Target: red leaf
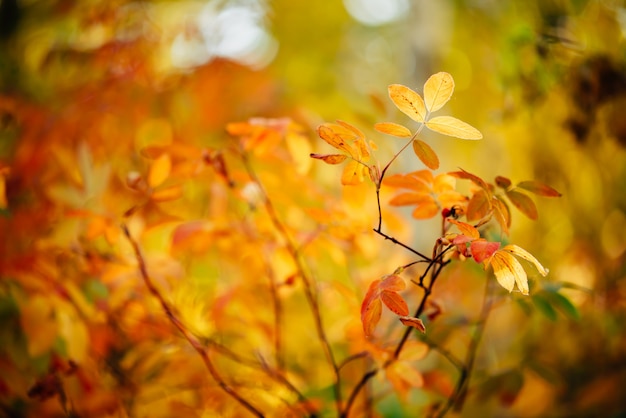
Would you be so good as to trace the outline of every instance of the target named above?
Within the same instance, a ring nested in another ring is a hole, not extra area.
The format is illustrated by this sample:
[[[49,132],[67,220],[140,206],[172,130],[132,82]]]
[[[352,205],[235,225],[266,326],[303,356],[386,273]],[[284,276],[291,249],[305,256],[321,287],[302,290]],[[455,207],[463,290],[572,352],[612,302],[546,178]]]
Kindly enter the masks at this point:
[[[371,283],[366,294],[362,303],[361,310],[361,315],[363,316],[365,311],[373,299],[378,298],[380,290],[379,286],[382,280],[378,279]]]
[[[497,176],[495,179],[496,184],[497,186],[506,190],[507,189],[511,186],[512,183],[511,180],[505,177],[501,176]]]
[[[487,259],[491,258],[494,253],[498,250],[500,246],[500,242],[489,242],[481,239],[474,241],[470,244],[470,248],[472,256],[477,263],[480,263]]]
[[[361,319],[365,335],[369,337],[372,335],[376,326],[380,320],[382,309],[381,298],[374,298],[365,308],[362,312]]]
[[[408,316],[409,312],[407,304],[404,300],[398,293],[390,291],[384,290],[381,293],[380,298],[385,305],[393,312],[400,316]]]

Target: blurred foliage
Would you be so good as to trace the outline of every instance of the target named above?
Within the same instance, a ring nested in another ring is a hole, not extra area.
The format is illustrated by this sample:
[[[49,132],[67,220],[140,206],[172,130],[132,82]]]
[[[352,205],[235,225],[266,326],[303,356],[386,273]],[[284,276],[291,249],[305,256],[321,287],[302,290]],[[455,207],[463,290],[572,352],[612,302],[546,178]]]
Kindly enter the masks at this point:
[[[464,169],[490,179],[500,174],[516,180],[534,178],[557,188],[564,197],[540,201],[538,222],[516,216],[510,235],[551,270],[547,278],[531,277],[530,296],[501,292],[487,323],[462,411],[449,411],[462,416],[560,417],[623,416],[626,373],[626,121],[622,113],[626,103],[626,4],[609,0],[469,0],[449,2],[413,1],[408,10],[386,24],[370,27],[351,16],[341,2],[246,1],[0,0],[0,411],[6,416],[240,416],[240,406],[222,392],[142,283],[133,253],[119,226],[124,222],[140,243],[151,275],[179,316],[207,347],[224,379],[273,416],[299,416],[301,396],[267,371],[280,370],[322,415],[333,416],[332,378],[287,245],[262,207],[264,197],[238,154],[240,139],[226,132],[227,124],[255,117],[292,118],[256,120],[270,138],[249,150],[252,164],[289,235],[303,245],[302,257],[310,266],[329,339],[339,360],[372,347],[362,334],[358,308],[370,282],[406,263],[406,254],[371,233],[377,218],[373,187],[339,188],[333,170],[312,166],[307,154],[321,145],[313,131],[321,122],[340,118],[365,126],[385,120],[404,121],[385,97],[387,85],[398,82],[417,89],[432,72],[447,71],[454,76],[458,89],[448,111],[483,131],[483,141],[464,143],[425,134],[442,161],[440,172]],[[433,296],[443,313],[426,322],[428,343],[440,348],[411,362],[423,376],[423,387],[395,395],[386,379],[374,379],[367,392],[376,396],[372,406],[363,401],[354,416],[419,416],[446,399],[459,374],[442,353],[463,357],[481,308],[484,271],[464,265],[453,265],[436,285]],[[253,9],[259,26],[276,41],[277,49],[265,65],[214,53],[201,59],[196,45],[206,40],[194,17],[214,17],[236,6]],[[429,226],[394,211],[384,214],[393,235],[422,249],[437,238],[437,222]],[[370,363],[360,359],[342,369],[343,379],[354,386]],[[400,326],[383,317],[381,342],[400,335]],[[182,61],[172,60],[175,42],[181,42],[192,52]],[[281,301],[281,341],[276,340],[274,299]],[[400,159],[402,169],[419,170],[414,159]],[[379,141],[380,152],[393,150],[392,142]]]

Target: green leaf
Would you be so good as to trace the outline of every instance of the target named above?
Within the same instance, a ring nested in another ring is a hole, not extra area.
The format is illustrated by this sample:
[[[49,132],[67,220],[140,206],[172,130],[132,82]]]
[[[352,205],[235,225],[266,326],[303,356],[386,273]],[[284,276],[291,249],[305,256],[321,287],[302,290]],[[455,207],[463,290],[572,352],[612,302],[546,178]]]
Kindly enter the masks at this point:
[[[550,294],[550,300],[556,309],[568,317],[575,320],[580,320],[581,316],[578,310],[567,297],[560,293],[556,292]]]
[[[552,321],[555,321],[557,317],[557,313],[547,298],[543,294],[546,292],[541,292],[532,295],[532,300],[535,307],[545,316]]]

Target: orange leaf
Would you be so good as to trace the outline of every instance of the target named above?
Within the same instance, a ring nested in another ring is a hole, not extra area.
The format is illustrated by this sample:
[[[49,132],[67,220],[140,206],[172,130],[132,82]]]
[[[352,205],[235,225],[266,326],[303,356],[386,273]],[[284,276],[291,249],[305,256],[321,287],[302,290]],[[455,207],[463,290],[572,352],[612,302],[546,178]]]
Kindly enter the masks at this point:
[[[363,316],[367,308],[373,299],[378,298],[380,290],[379,286],[382,280],[378,279],[373,281],[370,285],[361,305],[361,315]]]
[[[477,229],[473,226],[469,224],[459,221],[452,219],[448,219],[448,223],[449,222],[457,226],[457,227],[461,232],[462,234],[472,238],[476,239],[480,238],[480,235]]]
[[[182,196],[182,188],[180,185],[176,185],[159,190],[155,192],[151,195],[151,200],[158,202],[169,201],[177,199]]]
[[[512,183],[511,180],[505,177],[501,176],[497,176],[495,179],[496,185],[506,190],[507,189],[511,186]]]
[[[414,176],[408,175],[397,174],[391,176],[385,177],[383,184],[387,186],[395,187],[399,187],[411,189],[421,192],[426,193],[430,193],[430,189],[426,182],[421,179]]]
[[[152,189],[162,184],[168,177],[171,171],[171,159],[169,155],[164,153],[158,158],[154,161],[150,167],[148,178],[148,184]]]
[[[431,112],[438,110],[445,105],[453,94],[455,84],[451,74],[444,72],[441,72],[434,74],[428,79],[424,85],[424,99],[425,105],[428,111]]]
[[[381,123],[376,123],[373,128],[379,132],[398,137],[409,137],[412,135],[410,130],[402,125],[390,122],[385,122]]]
[[[425,325],[424,325],[422,320],[418,318],[406,316],[403,316],[398,319],[406,326],[407,326],[415,328],[420,331],[420,332],[425,333]]]
[[[367,166],[355,160],[351,160],[345,167],[342,174],[341,183],[344,185],[355,185],[359,184],[364,181],[365,172],[368,168]]]
[[[516,207],[524,214],[531,219],[534,220],[538,219],[538,214],[537,209],[534,203],[530,197],[523,193],[512,190],[507,192],[506,194],[515,207]]]
[[[382,290],[396,292],[404,290],[406,288],[406,284],[404,280],[399,276],[395,274],[387,275],[382,281],[378,287]]]
[[[437,155],[433,149],[426,143],[418,139],[415,139],[412,144],[415,153],[420,160],[429,168],[434,170],[439,167],[439,160]]]
[[[365,335],[369,337],[373,334],[374,330],[380,319],[382,311],[382,304],[380,298],[373,298],[362,310],[361,319]]]
[[[456,137],[462,139],[475,140],[482,139],[482,135],[480,131],[465,122],[451,116],[439,116],[428,120],[425,124],[430,130],[446,135]]]
[[[478,220],[483,218],[490,212],[491,208],[491,202],[485,190],[480,190],[471,197],[467,207],[467,212],[466,216],[469,221]]]
[[[424,204],[419,205],[412,213],[412,217],[416,219],[428,219],[433,217],[437,215],[439,211],[439,208],[433,198],[431,196],[431,201]]]
[[[400,398],[405,401],[410,389],[422,387],[424,383],[423,376],[411,363],[404,361],[396,361],[385,369],[385,376],[397,392]]]
[[[486,182],[481,178],[473,174],[461,169],[462,170],[454,172],[450,172],[447,174],[457,178],[470,180],[476,184],[476,185],[485,190],[488,190],[489,188]]]
[[[399,110],[415,121],[419,122],[423,122],[427,113],[424,101],[418,93],[403,85],[397,84],[391,84],[388,88],[389,97]]]
[[[339,164],[346,160],[347,156],[342,154],[325,154],[327,155],[311,153],[310,156],[312,158],[321,160],[328,164]]]
[[[490,242],[482,239],[473,241],[470,245],[472,256],[477,263],[480,263],[491,258],[494,254],[499,248],[501,244],[498,242]]]
[[[493,197],[491,201],[494,212],[494,216],[496,220],[501,227],[504,233],[507,234],[509,233],[510,222],[511,222],[509,209],[505,202],[499,199],[500,198]]]
[[[330,145],[336,148],[347,152],[354,157],[357,157],[353,148],[349,144],[345,142],[343,138],[339,135],[331,128],[329,124],[324,124],[318,127],[318,135]]]
[[[562,194],[549,186],[537,181],[523,181],[518,184],[517,187],[521,188],[541,196],[550,197],[560,197]]]
[[[404,300],[398,293],[386,290],[382,290],[380,297],[382,301],[391,311],[400,316],[406,316],[409,314],[408,305]]]
[[[402,193],[392,198],[389,204],[393,206],[399,206],[419,204],[434,202],[433,197],[429,195],[421,193],[415,193],[410,192],[406,193]]]

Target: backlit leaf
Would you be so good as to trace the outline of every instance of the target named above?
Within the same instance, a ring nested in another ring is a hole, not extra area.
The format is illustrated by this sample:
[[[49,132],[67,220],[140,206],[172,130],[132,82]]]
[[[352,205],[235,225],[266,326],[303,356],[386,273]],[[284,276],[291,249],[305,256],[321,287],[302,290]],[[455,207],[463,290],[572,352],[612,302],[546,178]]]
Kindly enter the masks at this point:
[[[420,160],[429,168],[433,170],[437,169],[439,166],[439,160],[437,155],[433,149],[426,143],[418,139],[415,139],[412,144],[415,153]]]
[[[399,110],[415,121],[420,122],[424,122],[427,113],[424,101],[418,93],[403,85],[397,84],[391,84],[388,88],[389,97]]]
[[[328,164],[339,164],[346,160],[347,156],[343,154],[319,154],[311,153],[310,156],[312,158],[321,160]]]
[[[466,216],[469,221],[479,220],[488,215],[491,209],[491,202],[486,191],[484,190],[479,190],[472,196],[468,204]]]
[[[494,196],[491,200],[491,205],[493,209],[493,213],[496,220],[501,227],[504,233],[508,235],[511,220],[510,219],[510,212],[505,202]]]
[[[148,185],[152,188],[156,187],[160,185],[169,177],[171,170],[172,165],[171,160],[169,154],[164,153],[151,164],[148,176]]]
[[[398,293],[390,291],[384,290],[381,293],[380,298],[382,301],[391,311],[400,316],[406,316],[409,314],[408,305],[404,300]]]
[[[380,284],[379,287],[382,290],[384,290],[396,292],[404,290],[406,288],[406,284],[404,280],[399,275],[393,274],[385,277]]]
[[[352,159],[345,167],[341,179],[341,183],[344,185],[356,185],[361,183],[364,179],[364,171],[368,168],[359,162]]]
[[[457,226],[457,227],[461,232],[463,235],[476,239],[480,238],[480,235],[478,230],[473,226],[469,224],[459,221],[452,219],[447,219],[447,221]]]
[[[178,185],[173,186],[158,190],[151,195],[151,198],[153,201],[160,202],[175,200],[182,196],[182,186]]]
[[[354,151],[350,145],[339,135],[327,124],[324,124],[318,127],[318,133],[319,137],[327,142],[327,143],[336,148],[347,152],[354,157]]]
[[[450,172],[447,174],[457,178],[470,180],[476,184],[476,185],[485,190],[488,190],[489,188],[486,182],[481,178],[477,176],[462,169],[459,171],[454,172]]]
[[[365,335],[369,337],[369,336],[373,335],[376,326],[380,320],[381,315],[382,311],[382,304],[380,298],[373,298],[362,310],[361,319]]]
[[[419,205],[415,209],[412,213],[412,217],[416,219],[427,219],[431,218],[435,216],[439,213],[439,208],[433,198],[431,196],[431,201],[427,203]]]
[[[462,139],[475,140],[482,139],[482,135],[480,131],[465,122],[451,116],[439,116],[428,120],[425,124],[430,130],[446,135],[456,137]]]
[[[498,242],[490,242],[482,239],[473,241],[470,245],[470,249],[472,256],[477,263],[480,263],[491,258],[494,254],[499,248],[501,244]]]
[[[512,190],[505,193],[513,205],[517,208],[524,214],[531,219],[534,220],[538,219],[538,214],[536,206],[530,197],[523,193]]]
[[[542,266],[536,258],[531,254],[529,252],[518,246],[513,244],[510,244],[503,247],[503,251],[506,251],[527,261],[533,264],[537,269],[541,275],[545,277],[548,273],[548,270]]]
[[[402,125],[390,122],[385,122],[381,123],[376,123],[373,128],[379,132],[398,137],[410,137],[412,134],[409,129]]]
[[[499,251],[494,254],[490,262],[497,280],[504,288],[511,292],[516,284],[522,294],[527,295],[529,291],[526,272],[524,270],[522,266],[510,253],[503,251]]]
[[[434,74],[428,79],[424,85],[424,100],[426,108],[430,113],[438,110],[445,105],[453,94],[455,84],[451,74],[444,72],[441,72]]]
[[[538,181],[523,181],[518,184],[517,187],[521,188],[541,196],[550,197],[559,197],[562,195],[558,191],[547,185]]]
[[[418,329],[420,332],[425,333],[425,326],[422,320],[418,318],[406,316],[403,316],[398,319],[406,326],[409,326]]]
[[[421,193],[402,193],[392,198],[389,204],[393,206],[401,206],[418,204],[427,203],[434,203],[433,197],[429,195]]]

